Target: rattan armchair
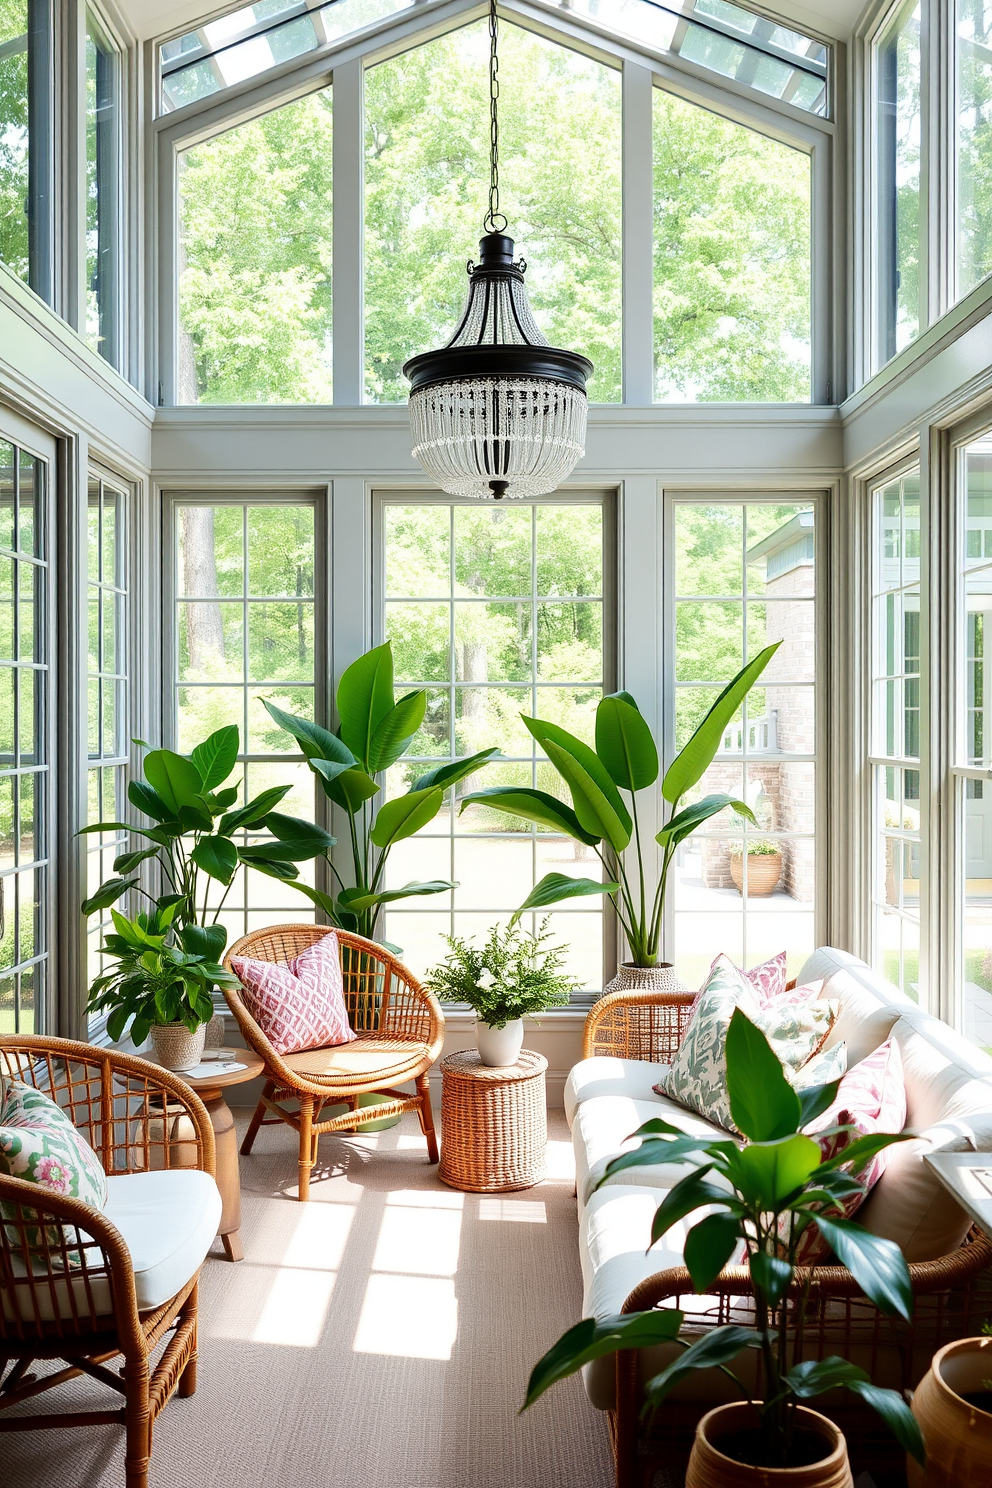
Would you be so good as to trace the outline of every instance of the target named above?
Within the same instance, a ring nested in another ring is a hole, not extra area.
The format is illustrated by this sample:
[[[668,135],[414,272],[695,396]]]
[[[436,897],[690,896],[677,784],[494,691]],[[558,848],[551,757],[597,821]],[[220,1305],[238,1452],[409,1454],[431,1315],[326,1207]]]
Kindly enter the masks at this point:
[[[853,1359],[884,1385],[907,1390],[917,1384],[937,1349],[952,1339],[978,1332],[992,1313],[992,1241],[975,1228],[958,1250],[937,1260],[909,1264],[914,1297],[913,1324],[883,1315],[861,1292],[846,1267],[799,1268],[786,1308],[796,1307],[805,1293],[801,1356],[810,1359],[836,1354]],[[688,1456],[695,1427],[709,1405],[689,1401],[667,1400],[650,1425],[641,1420],[640,1361],[636,1350],[616,1355],[616,1409],[609,1413],[618,1488],[633,1488],[652,1481],[657,1467],[681,1452]],[[589,1012],[584,1028],[583,1057],[599,1055],[669,1064],[687,1029],[694,993],[618,992],[604,996]],[[750,1321],[753,1290],[747,1266],[728,1267],[708,1290],[717,1303],[701,1315],[687,1268],[669,1268],[645,1279],[625,1298],[624,1313],[664,1306],[682,1307],[688,1326],[700,1328]],[[816,1402],[857,1443],[859,1466],[884,1468],[893,1461],[893,1442],[872,1412],[851,1396]],[[759,1360],[755,1390],[761,1392]]]
[[[388,950],[360,936],[338,930],[345,1000],[351,1027],[358,1036],[354,1043],[281,1056],[272,1046],[236,990],[225,989],[225,995],[247,1045],[265,1060],[265,1087],[240,1149],[249,1154],[260,1126],[285,1122],[298,1133],[298,1196],[301,1202],[308,1198],[311,1171],[316,1162],[318,1136],[328,1132],[356,1132],[363,1124],[416,1110],[427,1144],[430,1163],[438,1163],[438,1152],[427,1073],[440,1054],[444,1036],[444,1017],[439,1003]],[[228,948],[224,964],[229,971],[234,957],[286,963],[329,932],[325,926],[295,924],[258,929]],[[370,1092],[386,1098],[373,1106],[360,1106],[359,1097]],[[343,1105],[346,1109],[321,1120],[324,1107]],[[395,1087],[414,1082],[414,1094]],[[286,1100],[296,1102],[298,1110],[286,1109]]]
[[[123,1422],[126,1429],[125,1475],[127,1488],[147,1488],[153,1421],[172,1395],[190,1397],[196,1388],[198,1268],[171,1298],[147,1310],[139,1311],[131,1253],[120,1231],[108,1217],[85,1204],[17,1178],[0,1176],[0,1352],[0,1432]],[[109,1177],[180,1167],[214,1174],[214,1137],[208,1113],[199,1098],[177,1077],[141,1059],[78,1042],[38,1036],[0,1037],[0,1072],[34,1086],[60,1104],[97,1153]],[[8,1409],[84,1373],[125,1397],[123,1407],[73,1412],[6,1415]],[[34,1360],[61,1360],[65,1367],[36,1378],[30,1371]],[[154,1366],[150,1356],[171,1329],[171,1336]],[[123,1362],[114,1370],[106,1366],[120,1355]]]

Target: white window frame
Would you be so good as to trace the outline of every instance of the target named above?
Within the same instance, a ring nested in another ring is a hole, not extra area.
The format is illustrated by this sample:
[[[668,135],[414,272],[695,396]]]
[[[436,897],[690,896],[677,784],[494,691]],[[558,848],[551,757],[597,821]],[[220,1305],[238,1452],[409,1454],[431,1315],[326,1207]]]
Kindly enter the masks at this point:
[[[653,328],[642,307],[653,303],[652,90],[655,85],[811,155],[811,404],[838,402],[844,391],[842,337],[835,313],[839,286],[833,266],[844,262],[844,214],[836,209],[844,193],[837,124],[776,100],[757,97],[750,89],[671,56],[615,37],[604,28],[541,0],[503,0],[502,11],[512,22],[621,71],[623,218],[623,403],[653,406],[654,372]],[[483,12],[477,0],[427,0],[415,7],[251,80],[150,121],[155,180],[149,185],[157,215],[147,368],[148,384],[156,404],[175,405],[177,390],[178,298],[178,153],[308,93],[333,85],[334,153],[333,276],[333,378],[335,406],[362,406],[364,395],[363,234],[363,77],[365,68],[477,19]],[[834,49],[833,76],[837,80],[843,68],[843,48],[828,41]]]

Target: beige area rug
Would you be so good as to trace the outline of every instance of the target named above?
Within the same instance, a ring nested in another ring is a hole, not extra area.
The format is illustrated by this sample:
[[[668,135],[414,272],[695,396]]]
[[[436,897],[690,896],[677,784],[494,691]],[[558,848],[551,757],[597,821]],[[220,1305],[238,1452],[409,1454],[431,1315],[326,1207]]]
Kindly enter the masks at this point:
[[[234,1265],[213,1253],[202,1271],[199,1388],[192,1400],[170,1402],[156,1426],[149,1488],[610,1488],[613,1478],[605,1417],[589,1405],[579,1380],[562,1383],[523,1417],[516,1415],[533,1362],[581,1313],[571,1144],[561,1114],[552,1123],[547,1179],[536,1188],[495,1197],[457,1193],[438,1182],[413,1116],[391,1131],[359,1138],[323,1137],[309,1205],[296,1203],[294,1135],[286,1128],[264,1128],[250,1157],[242,1160],[244,1261]],[[123,1427],[0,1435],[1,1488],[123,1488]],[[62,1399],[106,1407],[107,1393],[88,1380],[64,1388]]]

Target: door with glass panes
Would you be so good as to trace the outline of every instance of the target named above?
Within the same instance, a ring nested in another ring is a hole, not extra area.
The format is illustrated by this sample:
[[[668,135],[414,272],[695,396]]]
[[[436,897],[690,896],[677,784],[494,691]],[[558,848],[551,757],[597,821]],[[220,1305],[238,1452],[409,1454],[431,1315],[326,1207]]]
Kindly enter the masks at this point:
[[[53,580],[51,507],[55,466],[55,443],[41,431],[0,406],[0,1033],[30,1033],[43,1029],[50,998],[53,882],[52,813],[53,711],[51,705],[54,584]]]

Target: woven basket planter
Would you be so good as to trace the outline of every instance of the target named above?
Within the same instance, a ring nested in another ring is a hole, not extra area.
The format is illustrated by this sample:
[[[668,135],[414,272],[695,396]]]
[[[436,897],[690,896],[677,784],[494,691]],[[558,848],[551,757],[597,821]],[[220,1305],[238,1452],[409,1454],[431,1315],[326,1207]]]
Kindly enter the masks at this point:
[[[181,1022],[162,1025],[152,1025],[151,1037],[156,1059],[164,1068],[176,1072],[189,1071],[200,1063],[204,1049],[207,1025],[202,1023],[192,1034]]]
[[[773,892],[781,879],[783,860],[781,852],[772,854],[749,854],[747,858],[747,897],[765,897]],[[729,861],[731,877],[740,892],[744,894],[744,854],[731,854]]]
[[[642,967],[626,961],[620,965],[615,976],[604,988],[604,994],[619,992],[642,991],[654,993],[684,992],[689,990],[676,974],[674,967],[669,963],[661,963],[651,967]]]
[[[439,1177],[450,1186],[468,1192],[498,1192],[531,1187],[545,1175],[547,1131],[545,1082],[546,1058],[524,1048],[514,1066],[486,1067],[475,1050],[451,1054],[442,1060],[442,1133]]]

